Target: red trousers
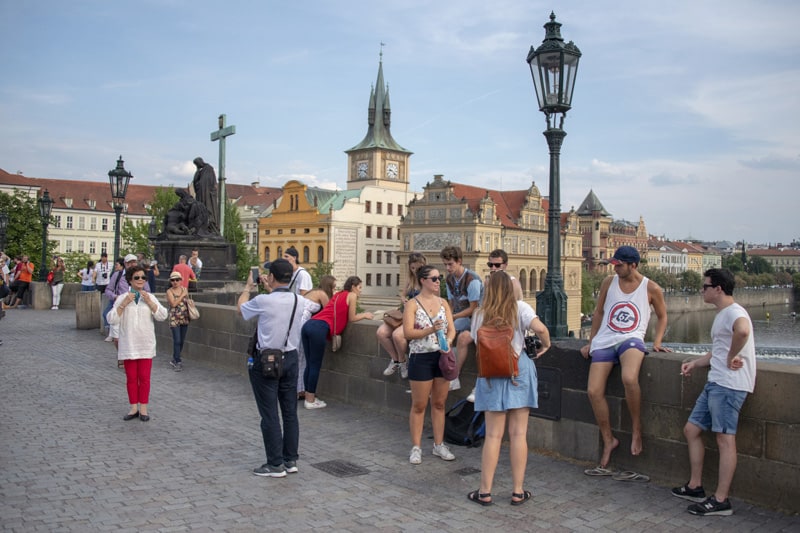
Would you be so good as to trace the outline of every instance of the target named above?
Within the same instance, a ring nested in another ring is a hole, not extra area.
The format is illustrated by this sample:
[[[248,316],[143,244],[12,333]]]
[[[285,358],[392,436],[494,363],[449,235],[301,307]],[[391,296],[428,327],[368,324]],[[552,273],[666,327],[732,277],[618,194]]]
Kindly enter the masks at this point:
[[[126,382],[129,399],[129,404],[148,404],[150,391],[152,359],[138,359],[124,360],[124,366],[127,380]]]

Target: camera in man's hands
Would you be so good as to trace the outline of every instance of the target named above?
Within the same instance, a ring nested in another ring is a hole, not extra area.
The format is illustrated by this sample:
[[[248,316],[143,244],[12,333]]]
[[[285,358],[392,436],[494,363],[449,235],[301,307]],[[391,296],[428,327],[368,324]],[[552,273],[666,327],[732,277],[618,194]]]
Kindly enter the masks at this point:
[[[535,335],[526,335],[524,339],[525,345],[525,350],[528,356],[532,359],[536,357],[537,351],[541,348],[542,344],[541,340]]]
[[[102,272],[102,278],[105,279],[108,277],[108,273],[106,272]]]

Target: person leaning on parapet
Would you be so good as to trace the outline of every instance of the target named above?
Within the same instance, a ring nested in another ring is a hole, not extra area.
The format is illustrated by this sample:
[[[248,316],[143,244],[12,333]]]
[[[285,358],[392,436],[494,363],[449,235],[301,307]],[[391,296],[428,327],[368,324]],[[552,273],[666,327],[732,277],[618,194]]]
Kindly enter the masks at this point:
[[[313,288],[313,282],[311,277],[307,270],[299,265],[299,253],[294,247],[290,247],[283,253],[283,259],[287,260],[292,265],[293,271],[292,279],[289,284],[289,289],[299,295],[304,295]]]
[[[733,511],[728,496],[737,462],[736,437],[739,413],[748,393],[753,393],[756,376],[756,363],[752,322],[746,310],[734,301],[733,294],[736,279],[728,269],[709,269],[704,274],[703,299],[705,303],[713,304],[719,310],[711,328],[712,348],[703,357],[681,364],[681,374],[689,377],[695,368],[710,367],[707,382],[684,428],[684,434],[687,439],[691,472],[689,481],[683,486],[671,490],[674,496],[696,502],[688,507],[688,512],[697,515],[731,515]],[[701,434],[709,430],[715,433],[719,456],[718,480],[715,493],[706,499],[702,484],[702,474],[705,449]]]
[[[291,293],[288,287],[292,274],[292,267],[287,260],[279,259],[264,265],[270,274],[259,277],[272,291],[268,294],[260,294],[249,301],[250,293],[257,288],[252,276],[248,276],[245,288],[238,300],[238,309],[245,321],[258,316],[258,329],[257,352],[253,355],[254,363],[248,372],[261,420],[261,429],[267,462],[253,471],[255,475],[269,477],[284,477],[289,473],[297,473],[299,433],[297,402],[298,347],[301,341],[302,315],[307,303],[305,298]],[[283,352],[283,372],[279,378],[264,376],[259,351],[268,349],[277,349]],[[280,404],[281,420],[277,414]],[[295,308],[293,314],[287,310]]]
[[[456,348],[457,366],[459,373],[465,361],[472,340],[469,333],[471,318],[481,299],[483,285],[478,274],[465,268],[462,263],[463,259],[462,252],[459,247],[451,246],[445,248],[439,253],[448,274],[446,278],[447,296],[453,315],[456,332]],[[458,377],[450,382],[450,390],[460,390],[460,381]]]
[[[642,433],[640,413],[641,393],[638,378],[644,356],[648,353],[643,342],[651,314],[651,304],[658,320],[652,349],[657,352],[670,351],[661,346],[667,323],[666,305],[661,287],[638,272],[640,256],[637,250],[629,245],[618,248],[610,261],[614,266],[615,274],[604,278],[593,316],[589,343],[581,348],[582,357],[592,359],[588,379],[587,392],[603,441],[603,449],[599,467],[585,471],[589,475],[609,475],[608,466],[612,452],[620,444],[611,431],[609,410],[605,395],[608,378],[615,364],[621,364],[621,376],[625,391],[625,396],[632,423],[631,454],[637,456],[642,452]]]

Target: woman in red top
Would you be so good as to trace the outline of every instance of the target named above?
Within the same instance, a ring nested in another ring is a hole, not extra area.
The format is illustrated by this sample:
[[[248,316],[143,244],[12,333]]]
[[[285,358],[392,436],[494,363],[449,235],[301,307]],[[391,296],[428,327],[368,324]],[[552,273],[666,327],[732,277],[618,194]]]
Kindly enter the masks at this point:
[[[362,290],[362,280],[356,276],[351,276],[345,281],[343,290],[333,295],[325,307],[304,324],[302,331],[302,341],[307,365],[304,373],[305,399],[304,405],[306,409],[316,409],[326,407],[326,403],[316,398],[316,390],[327,340],[334,334],[341,334],[348,322],[355,322],[365,319],[373,319],[373,314],[368,312],[362,313],[357,313],[357,300]]]

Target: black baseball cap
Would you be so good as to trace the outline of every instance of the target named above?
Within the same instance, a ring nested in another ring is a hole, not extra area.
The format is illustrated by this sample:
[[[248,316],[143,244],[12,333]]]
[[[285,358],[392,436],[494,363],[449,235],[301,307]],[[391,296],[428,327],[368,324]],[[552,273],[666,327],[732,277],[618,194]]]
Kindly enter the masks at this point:
[[[293,266],[286,260],[281,258],[273,261],[264,263],[263,268],[270,272],[278,283],[288,283],[291,279],[293,272]]]

